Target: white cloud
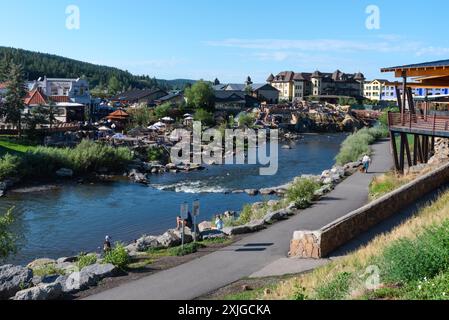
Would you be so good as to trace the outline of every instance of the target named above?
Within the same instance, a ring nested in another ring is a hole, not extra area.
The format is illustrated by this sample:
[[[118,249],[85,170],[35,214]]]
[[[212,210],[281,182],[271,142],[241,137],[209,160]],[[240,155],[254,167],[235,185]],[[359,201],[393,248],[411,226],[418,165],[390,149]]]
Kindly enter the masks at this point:
[[[304,40],[284,39],[239,39],[233,38],[215,41],[209,41],[205,42],[207,46],[236,48],[254,50],[264,50],[267,52],[259,53],[259,57],[276,61],[284,61],[293,55],[291,54],[286,54],[285,50],[295,50],[296,53],[306,52],[337,53],[355,53],[359,52],[386,53],[407,53],[414,54],[418,56],[429,55],[440,55],[449,53],[449,48],[439,47],[430,47],[420,42],[410,40],[398,35],[381,35],[365,40],[351,40],[329,39]]]

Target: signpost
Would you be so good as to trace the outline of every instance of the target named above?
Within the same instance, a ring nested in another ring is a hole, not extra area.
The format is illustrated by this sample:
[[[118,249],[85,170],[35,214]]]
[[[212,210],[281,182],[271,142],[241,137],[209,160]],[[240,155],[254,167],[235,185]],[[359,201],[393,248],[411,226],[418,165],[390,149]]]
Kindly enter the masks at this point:
[[[194,235],[194,242],[196,242],[197,234],[196,217],[198,217],[200,214],[200,204],[199,200],[195,200],[193,203],[193,217]]]
[[[181,208],[180,210],[182,222],[182,229],[181,236],[182,240],[181,249],[182,251],[184,248],[185,228],[184,220],[187,219],[188,209],[188,205],[185,201],[182,205],[181,203]]]

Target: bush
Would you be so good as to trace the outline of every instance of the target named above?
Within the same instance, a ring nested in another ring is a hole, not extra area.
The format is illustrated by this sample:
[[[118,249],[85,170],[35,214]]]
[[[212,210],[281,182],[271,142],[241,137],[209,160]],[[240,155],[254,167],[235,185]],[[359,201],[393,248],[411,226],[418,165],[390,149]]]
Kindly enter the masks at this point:
[[[385,249],[380,260],[385,279],[392,283],[405,283],[422,280],[425,278],[432,278],[443,272],[449,271],[449,221],[447,221],[440,226],[436,226],[429,228],[423,233],[419,235],[414,239],[402,239],[398,240]]]
[[[170,249],[170,255],[175,256],[182,256],[194,253],[198,251],[198,249],[202,248],[205,246],[197,242],[192,242],[194,243],[185,244],[183,248],[181,246],[173,248]]]
[[[359,160],[364,154],[370,154],[371,151],[369,146],[377,140],[387,136],[388,132],[387,128],[381,126],[371,128],[366,128],[362,129],[355,133],[351,135],[343,142],[339,153],[336,158],[337,165],[343,165],[350,162],[354,162]]]
[[[305,208],[309,206],[313,200],[315,191],[320,188],[320,184],[312,179],[300,178],[295,181],[291,187],[287,190],[286,197],[289,202],[293,202],[300,208]]]
[[[449,273],[444,273],[430,280],[426,280],[415,282],[411,284],[406,287],[405,292],[404,298],[408,300],[449,300]]]
[[[117,267],[122,269],[126,268],[126,267],[130,261],[130,258],[127,251],[122,243],[116,243],[114,248],[110,251],[106,253],[103,260],[105,263],[109,263],[112,264]]]
[[[11,231],[11,226],[15,220],[13,214],[14,207],[7,211],[5,215],[1,216],[0,214],[0,261],[5,258],[6,258],[12,253],[16,253],[16,238]]]
[[[82,270],[84,267],[95,264],[97,262],[97,258],[96,255],[90,254],[88,255],[84,254],[80,254],[78,258],[77,265],[80,270]]]
[[[16,176],[19,174],[19,169],[21,160],[18,156],[14,156],[9,154],[4,155],[0,160],[0,180],[4,180],[4,179]]]
[[[238,220],[238,224],[245,224],[251,222],[253,214],[252,206],[248,204],[245,204],[240,214]]]
[[[54,263],[51,263],[38,268],[37,268],[33,270],[33,275],[38,276],[45,277],[43,276],[61,275],[65,275],[65,274],[64,270],[60,269],[58,269]]]
[[[350,287],[352,277],[351,273],[344,272],[338,274],[333,280],[321,286],[316,289],[316,295],[317,299],[322,300],[341,300],[345,298],[348,294]]]
[[[162,161],[165,157],[165,151],[163,147],[153,147],[148,149],[147,158],[148,156],[148,161]]]
[[[203,124],[208,125],[212,125],[214,122],[214,118],[212,113],[204,109],[199,109],[195,112],[194,117],[195,121],[199,121]]]

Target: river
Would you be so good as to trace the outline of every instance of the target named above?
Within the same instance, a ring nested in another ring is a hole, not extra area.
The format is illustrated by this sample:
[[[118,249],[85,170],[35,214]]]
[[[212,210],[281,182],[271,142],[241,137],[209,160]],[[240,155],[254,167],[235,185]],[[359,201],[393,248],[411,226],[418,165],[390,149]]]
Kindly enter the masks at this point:
[[[301,174],[318,174],[332,166],[341,143],[347,135],[343,134],[327,134],[325,135],[306,135],[304,139],[292,144],[293,149],[279,149],[279,170],[275,176],[259,176],[259,166],[239,165],[211,166],[202,171],[154,176],[150,176],[151,183],[150,187],[134,184],[124,181],[96,184],[67,184],[52,190],[24,193],[11,193],[0,200],[0,211],[15,205],[16,221],[12,229],[19,237],[17,254],[10,258],[8,262],[24,264],[41,257],[55,258],[73,255],[83,252],[99,251],[105,235],[111,236],[113,241],[129,242],[145,234],[158,235],[175,226],[180,204],[184,202],[192,203],[195,199],[200,200],[201,212],[200,220],[209,220],[215,214],[229,210],[239,211],[245,203],[257,202],[268,198],[261,196],[252,197],[245,194],[234,194],[225,192],[238,189],[259,188],[278,186],[284,184]]]

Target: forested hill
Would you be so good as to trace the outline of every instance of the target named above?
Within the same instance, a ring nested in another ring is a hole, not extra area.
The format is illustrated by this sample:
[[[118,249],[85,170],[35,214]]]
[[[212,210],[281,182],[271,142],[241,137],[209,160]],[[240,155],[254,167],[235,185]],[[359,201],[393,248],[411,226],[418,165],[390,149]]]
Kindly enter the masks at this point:
[[[44,76],[55,78],[72,78],[85,77],[89,80],[91,89],[97,88],[102,90],[121,91],[133,88],[149,88],[160,87],[164,89],[183,89],[186,84],[195,82],[196,81],[183,79],[171,80],[163,80],[152,78],[148,76],[138,76],[134,75],[129,72],[112,67],[98,65],[79,61],[59,56],[48,54],[0,46],[0,61],[5,57],[23,66],[26,76],[30,80],[34,80]]]

